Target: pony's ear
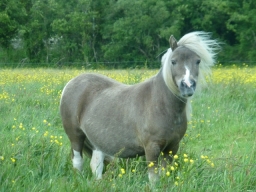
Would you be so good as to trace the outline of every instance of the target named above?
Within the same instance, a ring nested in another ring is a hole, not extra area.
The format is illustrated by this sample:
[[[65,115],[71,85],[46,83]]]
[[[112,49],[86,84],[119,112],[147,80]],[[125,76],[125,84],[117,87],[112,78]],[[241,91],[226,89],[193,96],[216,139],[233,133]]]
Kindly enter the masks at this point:
[[[171,35],[169,40],[170,46],[173,52],[178,46],[177,43],[177,40],[173,37],[175,36]]]

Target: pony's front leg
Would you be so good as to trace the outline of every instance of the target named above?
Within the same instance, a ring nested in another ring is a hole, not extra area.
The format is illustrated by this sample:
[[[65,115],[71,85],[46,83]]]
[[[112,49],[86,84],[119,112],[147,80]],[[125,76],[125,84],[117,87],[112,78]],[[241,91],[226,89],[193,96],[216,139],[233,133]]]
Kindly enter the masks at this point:
[[[146,162],[147,160],[148,168],[148,175],[150,183],[154,184],[159,178],[158,172],[157,167],[158,169],[158,159],[161,151],[160,150],[160,146],[156,143],[150,142],[145,148]]]
[[[96,179],[101,179],[102,177],[103,168],[104,164],[103,164],[105,156],[103,152],[99,150],[95,149],[97,150],[93,150],[92,154],[91,163],[90,161],[90,166],[92,170],[92,172],[96,177]]]

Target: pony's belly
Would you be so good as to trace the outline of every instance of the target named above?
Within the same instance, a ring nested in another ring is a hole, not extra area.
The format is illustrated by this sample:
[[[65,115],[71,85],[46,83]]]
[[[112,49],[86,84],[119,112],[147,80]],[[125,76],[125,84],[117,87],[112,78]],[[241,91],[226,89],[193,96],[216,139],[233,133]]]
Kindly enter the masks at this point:
[[[96,131],[95,133],[96,128],[89,128],[83,131],[85,132],[87,138],[90,142],[94,149],[98,149],[104,153],[110,156],[113,156],[123,158],[141,156],[145,154],[144,149],[142,146],[140,146],[135,137],[122,135],[119,131],[112,131],[105,129],[105,131]]]
[[[124,143],[120,141],[116,140],[111,140],[104,142],[98,142],[94,140],[93,144],[94,148],[96,148],[100,150],[104,153],[110,156],[113,156],[121,158],[125,158],[132,157],[141,156],[145,154],[144,149],[144,148],[137,145],[133,145],[132,143]]]

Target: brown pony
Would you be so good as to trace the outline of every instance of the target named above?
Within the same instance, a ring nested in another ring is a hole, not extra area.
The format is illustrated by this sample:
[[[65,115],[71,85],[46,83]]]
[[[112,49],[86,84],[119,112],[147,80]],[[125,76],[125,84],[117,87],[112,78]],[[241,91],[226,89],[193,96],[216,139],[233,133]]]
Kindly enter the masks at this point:
[[[145,154],[147,163],[154,162],[154,166],[149,167],[149,179],[152,183],[157,180],[158,176],[153,170],[158,163],[158,158],[161,152],[166,160],[162,162],[163,166],[172,161],[169,151],[176,155],[178,150],[180,141],[184,135],[187,128],[187,123],[190,113],[190,98],[194,93],[200,82],[204,81],[204,76],[210,73],[210,68],[214,63],[214,59],[218,44],[215,40],[211,40],[209,33],[201,32],[192,32],[184,36],[177,42],[173,36],[169,37],[171,46],[162,58],[162,66],[159,72],[154,76],[144,82],[134,85],[125,85],[118,82],[105,76],[97,74],[83,74],[76,77],[69,81],[63,90],[61,100],[60,111],[64,128],[71,142],[73,167],[81,171],[83,166],[82,152],[85,151],[91,158],[90,166],[97,179],[102,178],[103,164],[104,161],[110,161],[117,153],[119,158],[137,157]]]

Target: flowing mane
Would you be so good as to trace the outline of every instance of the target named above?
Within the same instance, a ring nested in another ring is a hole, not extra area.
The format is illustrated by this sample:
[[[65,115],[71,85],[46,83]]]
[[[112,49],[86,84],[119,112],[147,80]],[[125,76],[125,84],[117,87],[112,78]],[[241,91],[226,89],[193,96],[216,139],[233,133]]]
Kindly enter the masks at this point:
[[[195,32],[189,33],[183,36],[178,42],[178,46],[182,46],[186,47],[197,54],[201,59],[201,61],[199,65],[199,78],[198,82],[200,86],[200,84],[205,84],[205,77],[210,75],[211,73],[211,68],[215,63],[215,57],[219,49],[219,45],[217,41],[215,40],[210,39],[211,35],[211,34],[206,32],[200,31]],[[164,80],[168,88],[176,95],[178,95],[178,89],[174,82],[172,78],[172,74],[171,69],[172,69],[171,64],[170,57],[171,59],[172,50],[170,47],[167,52],[163,55],[161,62],[162,62],[163,70],[163,74]]]

